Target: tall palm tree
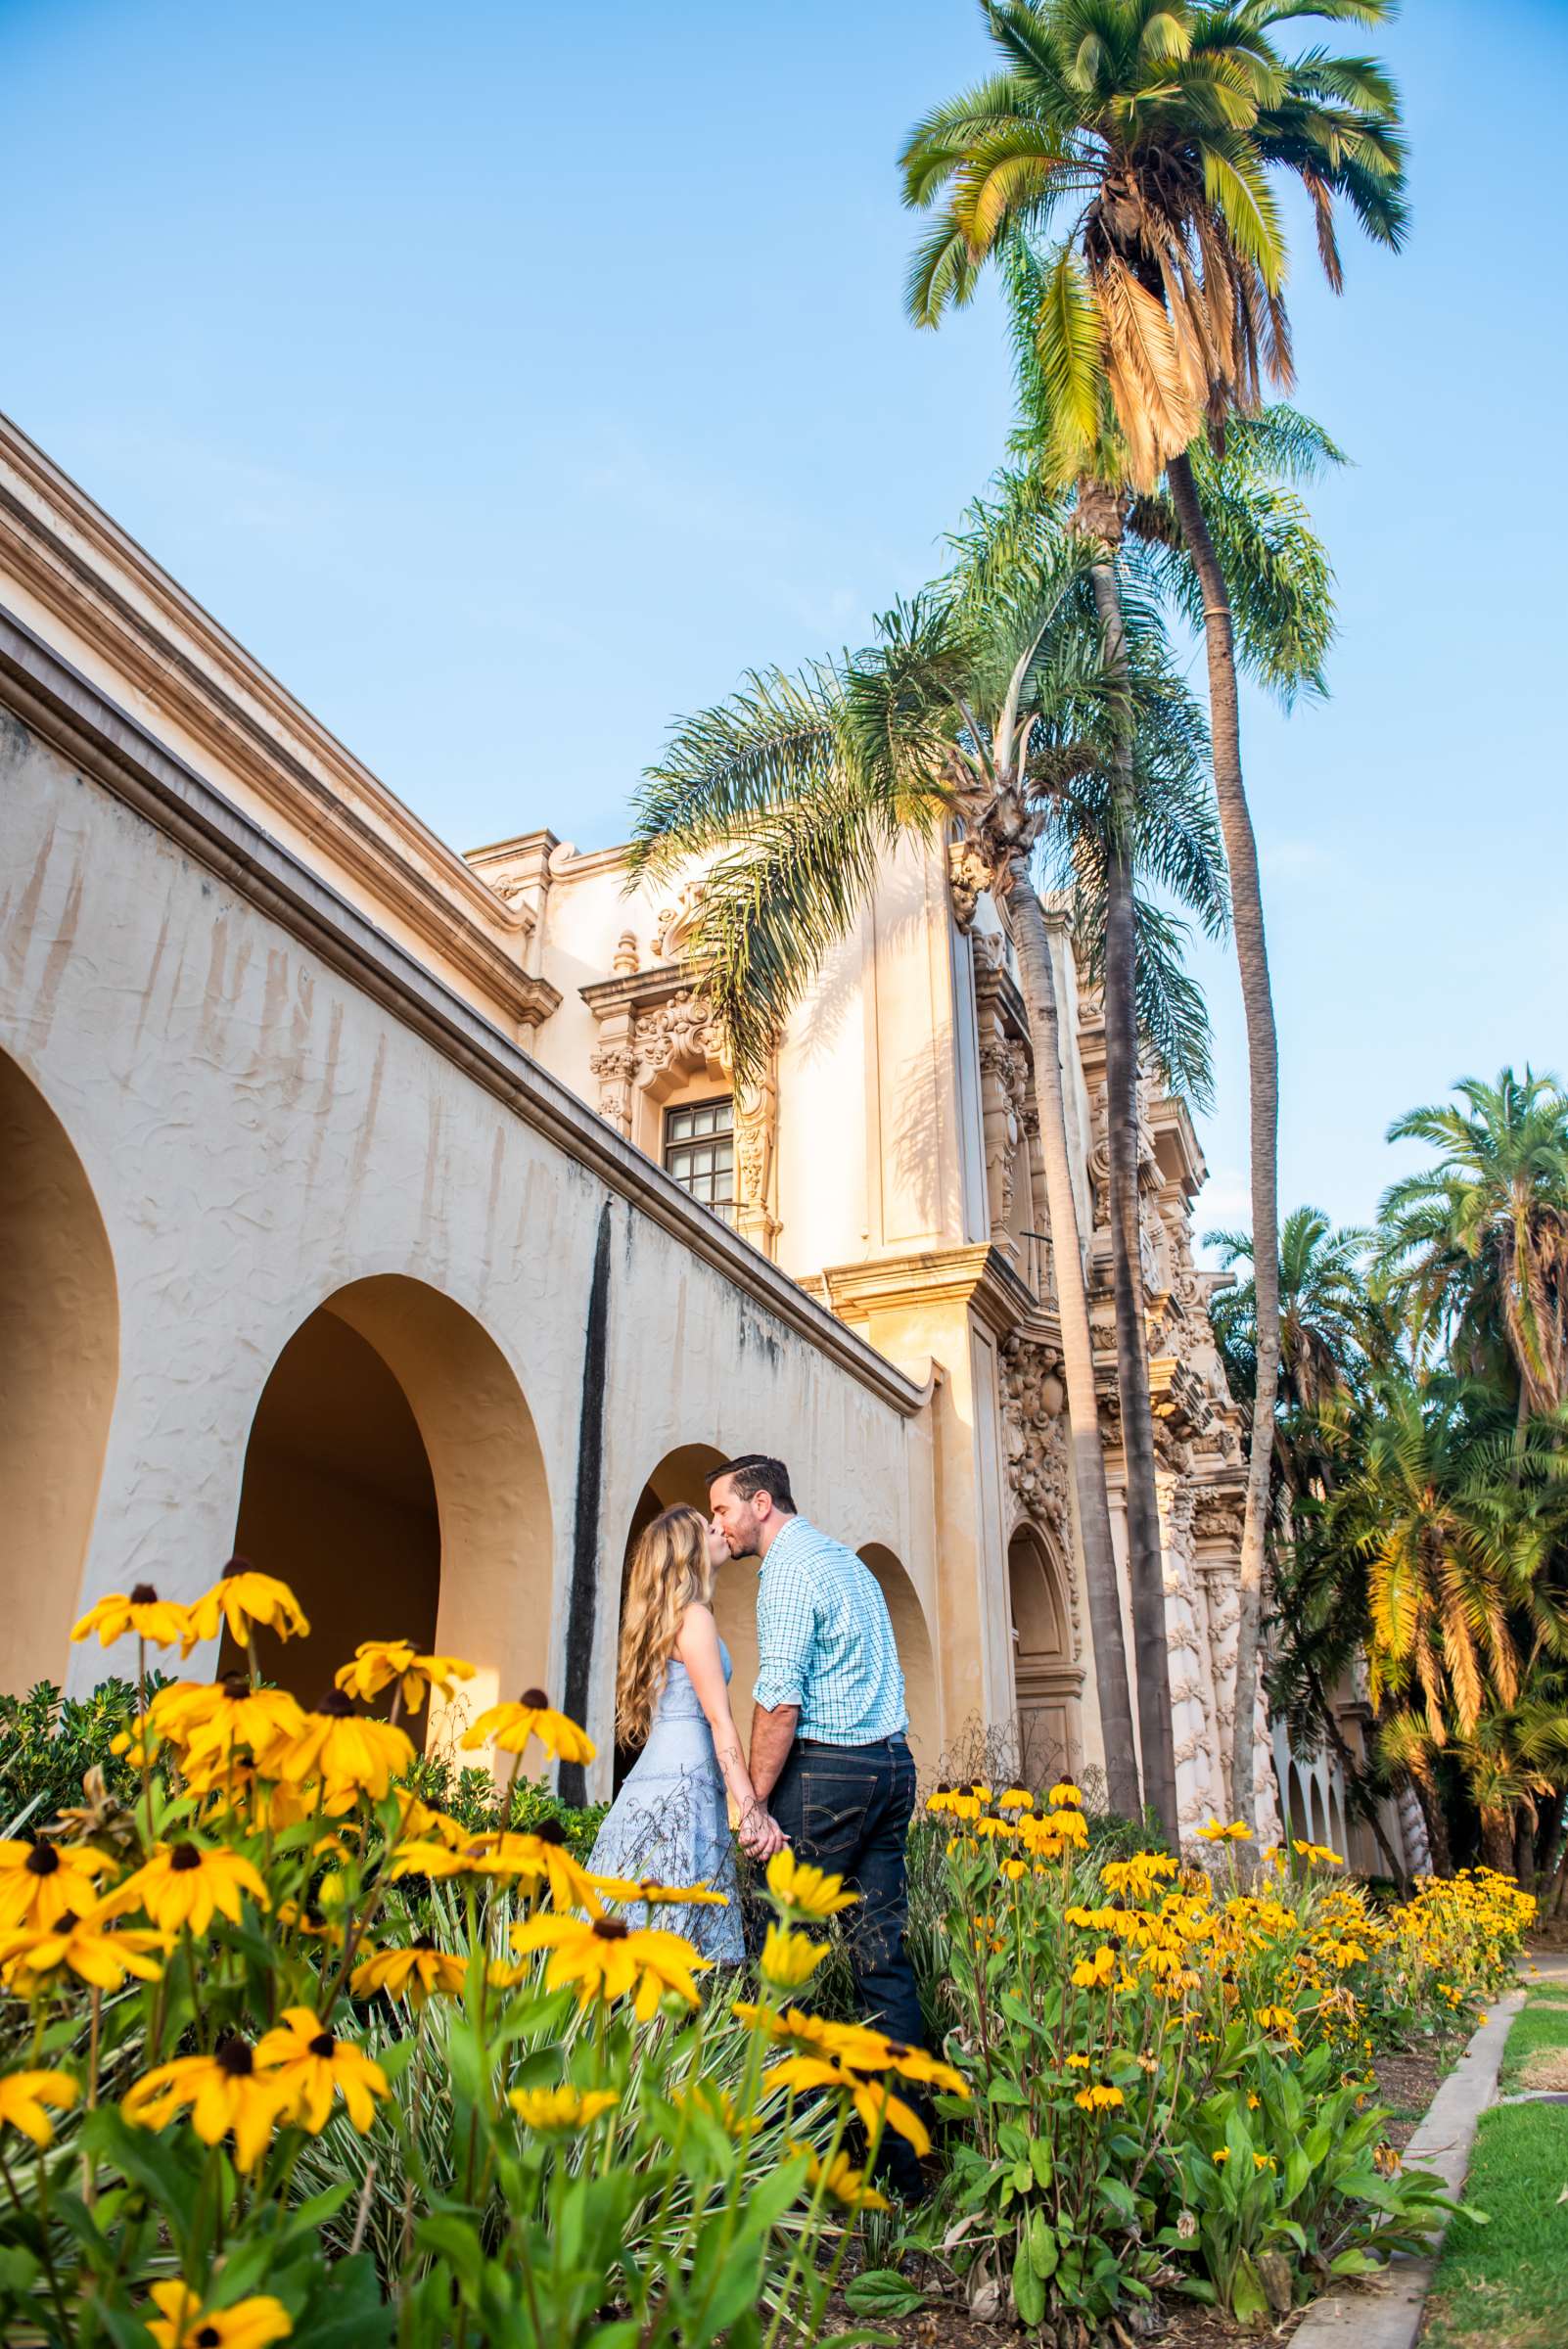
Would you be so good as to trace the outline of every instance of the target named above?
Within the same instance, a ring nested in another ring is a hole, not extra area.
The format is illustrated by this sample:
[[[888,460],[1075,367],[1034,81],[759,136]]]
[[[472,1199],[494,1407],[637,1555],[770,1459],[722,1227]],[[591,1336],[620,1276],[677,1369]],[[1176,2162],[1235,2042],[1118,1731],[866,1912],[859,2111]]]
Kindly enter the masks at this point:
[[[680,722],[661,762],[648,771],[638,808],[636,865],[657,871],[709,855],[690,951],[744,1071],[764,1055],[779,1025],[870,895],[885,857],[900,839],[958,822],[986,858],[1018,948],[1031,1031],[1084,1561],[1112,1805],[1133,1817],[1141,1808],[1116,1569],[1105,1490],[1083,1257],[1069,1157],[1057,999],[1048,935],[1031,861],[1052,800],[1106,765],[1123,695],[1104,672],[1088,618],[1087,552],[1068,531],[1038,536],[1033,559],[989,595],[939,590],[881,616],[873,647],[796,675],[758,674],[731,701]]]
[[[1317,1432],[1323,1414],[1361,1385],[1382,1344],[1364,1268],[1372,1234],[1354,1227],[1335,1228],[1323,1210],[1304,1205],[1289,1214],[1279,1233],[1280,1362],[1276,1406],[1279,1416],[1274,1446],[1283,1485],[1291,1500],[1315,1489],[1320,1495],[1332,1481],[1332,1469]],[[1216,1294],[1210,1308],[1217,1341],[1235,1393],[1251,1406],[1256,1391],[1257,1282],[1252,1272]],[[1253,1235],[1240,1230],[1219,1230],[1205,1236],[1226,1268],[1254,1265]]]
[[[1163,474],[1202,588],[1218,803],[1231,875],[1237,953],[1248,1035],[1253,1224],[1260,1232],[1277,1229],[1277,1053],[1254,833],[1242,780],[1234,628],[1227,584],[1187,453],[1202,433],[1258,409],[1265,376],[1288,388],[1293,372],[1283,290],[1288,253],[1270,174],[1286,170],[1303,184],[1314,206],[1320,261],[1332,285],[1342,282],[1333,207],[1342,197],[1374,239],[1396,246],[1404,232],[1403,152],[1394,88],[1375,63],[1313,50],[1286,60],[1269,37],[1277,24],[1305,18],[1376,24],[1392,14],[1393,0],[1020,0],[984,8],[1003,70],[918,123],[902,154],[907,203],[943,208],[910,272],[909,307],[923,324],[971,295],[981,264],[1022,234],[1046,244],[1037,329],[1039,367],[1052,394],[1054,476],[1064,482],[1091,470],[1114,413],[1133,488],[1152,494]],[[1243,1540],[1235,1718],[1250,1719],[1256,1671],[1277,1358],[1273,1256],[1267,1250],[1258,1271],[1258,1399]],[[1239,1818],[1254,1818],[1250,1743],[1234,1738],[1232,1801]]]
[[[1537,1075],[1527,1066],[1522,1077],[1505,1067],[1493,1084],[1467,1077],[1454,1087],[1463,1102],[1416,1108],[1393,1122],[1388,1139],[1423,1141],[1441,1153],[1437,1164],[1393,1183],[1380,1203],[1381,1265],[1422,1344],[1441,1332],[1456,1361],[1478,1372],[1500,1340],[1517,1385],[1519,1418],[1555,1410],[1568,1397],[1568,1096],[1553,1077]]]

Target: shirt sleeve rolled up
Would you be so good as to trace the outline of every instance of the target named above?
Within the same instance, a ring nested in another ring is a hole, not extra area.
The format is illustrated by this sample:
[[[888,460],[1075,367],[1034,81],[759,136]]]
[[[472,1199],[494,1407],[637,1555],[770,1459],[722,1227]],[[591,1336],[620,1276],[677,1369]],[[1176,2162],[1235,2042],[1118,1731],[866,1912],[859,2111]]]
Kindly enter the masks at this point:
[[[758,1606],[759,1671],[753,1693],[756,1703],[768,1711],[787,1706],[804,1708],[815,1636],[815,1605],[807,1578],[781,1557],[761,1578]]]

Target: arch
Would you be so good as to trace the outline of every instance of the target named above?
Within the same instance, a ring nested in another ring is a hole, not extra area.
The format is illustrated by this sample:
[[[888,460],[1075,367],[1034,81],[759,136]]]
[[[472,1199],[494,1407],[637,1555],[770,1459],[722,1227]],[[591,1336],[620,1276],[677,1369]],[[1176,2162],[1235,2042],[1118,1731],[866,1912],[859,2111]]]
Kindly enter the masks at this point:
[[[665,1509],[684,1502],[708,1515],[708,1472],[721,1465],[726,1455],[712,1445],[695,1443],[675,1448],[664,1455],[644,1483],[629,1523],[623,1557],[618,1628],[624,1610],[626,1585],[632,1554],[641,1532]],[[717,1575],[715,1593],[715,1618],[732,1658],[731,1704],[743,1747],[748,1746],[757,1657],[755,1611],[756,1572],[754,1560],[734,1560]],[[616,1746],[613,1783],[617,1791],[636,1756],[634,1751]],[[612,1676],[612,1716],[615,1699]]]
[[[941,1751],[940,1698],[933,1646],[925,1612],[916,1589],[900,1560],[883,1543],[867,1543],[857,1553],[874,1575],[886,1600],[904,1680],[909,1742],[918,1770],[923,1773],[934,1769]]]
[[[1290,1837],[1311,1841],[1311,1821],[1300,1770],[1293,1759],[1289,1769],[1287,1792],[1287,1832]]]
[[[1327,1839],[1330,1848],[1348,1862],[1350,1856],[1344,1816],[1338,1784],[1330,1783],[1328,1799],[1327,1823],[1328,1830]]]
[[[14,1060],[0,1051],[0,1358],[7,1392],[0,1415],[0,1505],[6,1530],[0,1587],[6,1621],[4,1686],[20,1694],[42,1678],[62,1681],[100,1486],[118,1371],[118,1300],[112,1250],[92,1187],[67,1130],[34,1083]]]
[[[1071,1623],[1061,1566],[1041,1531],[1028,1522],[1017,1528],[1007,1547],[1020,1774],[1025,1783],[1042,1784],[1059,1775],[1077,1776],[1082,1767],[1081,1692],[1084,1674],[1074,1655]]]
[[[1310,1838],[1313,1843],[1320,1847],[1328,1843],[1328,1828],[1320,1767],[1314,1767],[1310,1779],[1310,1797],[1312,1824]]]
[[[478,1320],[446,1295],[408,1275],[369,1276],[334,1293],[305,1319],[281,1352],[260,1398],[247,1448],[235,1548],[293,1583],[313,1625],[310,1639],[267,1646],[263,1669],[306,1699],[317,1697],[358,1639],[414,1636],[479,1666],[445,1721],[436,1709],[426,1727],[440,1744],[496,1697],[545,1682],[549,1660],[553,1543],[547,1481],[533,1421],[511,1366]]]

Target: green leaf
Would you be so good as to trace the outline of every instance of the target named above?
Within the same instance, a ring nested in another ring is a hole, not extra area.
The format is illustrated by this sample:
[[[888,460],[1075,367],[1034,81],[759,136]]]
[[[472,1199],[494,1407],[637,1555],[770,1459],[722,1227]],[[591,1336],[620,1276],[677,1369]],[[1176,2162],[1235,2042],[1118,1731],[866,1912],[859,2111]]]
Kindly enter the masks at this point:
[[[1056,2234],[1046,2221],[1043,2212],[1037,2210],[1030,2220],[1027,2235],[1030,2264],[1034,2273],[1042,2282],[1048,2280],[1058,2266],[1059,2250]]]
[[[1038,2327],[1043,2317],[1045,2305],[1045,2288],[1043,2280],[1036,2273],[1026,2238],[1020,2235],[1015,2257],[1012,2280],[1014,2304],[1019,2321],[1027,2327]]]
[[[314,2262],[314,2288],[291,2337],[291,2349],[376,2349],[391,2338],[395,2312],[383,2302],[373,2258],[367,2251],[334,2261],[330,2266]]]
[[[1054,2168],[1050,2147],[1045,2140],[1036,2138],[1031,2140],[1029,2148],[1030,2158],[1036,2181],[1042,2189],[1050,2187],[1053,2178]]]
[[[856,2314],[871,2317],[900,2318],[913,2314],[924,2305],[925,2295],[895,2270],[887,2268],[865,2270],[851,2281],[845,2291],[846,2304]]]
[[[1258,2317],[1267,2313],[1268,2306],[1268,2297],[1250,2258],[1244,2251],[1237,2261],[1231,2284],[1230,2311],[1240,2323],[1249,2324]]]
[[[1356,2276],[1372,2274],[1379,2271],[1381,2263],[1363,2250],[1351,2249],[1340,2253],[1329,2264],[1329,2274],[1337,2276]]]

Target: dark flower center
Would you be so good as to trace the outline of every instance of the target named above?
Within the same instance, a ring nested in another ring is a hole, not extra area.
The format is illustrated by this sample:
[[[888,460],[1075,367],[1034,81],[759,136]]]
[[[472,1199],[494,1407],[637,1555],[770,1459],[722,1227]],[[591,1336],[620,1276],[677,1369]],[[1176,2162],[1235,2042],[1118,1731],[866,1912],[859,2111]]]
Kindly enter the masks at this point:
[[[52,1845],[36,1844],[31,1850],[25,1864],[26,1870],[40,1877],[52,1874],[60,1869],[62,1864],[57,1850]]]
[[[604,1917],[595,1920],[591,1929],[595,1936],[606,1941],[616,1941],[627,1937],[628,1927],[623,1919],[616,1917]]]
[[[955,1790],[948,1781],[941,1781],[935,1790],[938,1795],[947,1795]]]
[[[226,2035],[219,2040],[215,2051],[215,2059],[222,2072],[230,2078],[250,2077],[254,2071],[253,2051],[248,2042],[236,2035]]]
[[[887,2043],[889,2055],[896,2061],[902,2060],[910,2055],[913,2051],[906,2044],[891,2041]]]
[[[158,1595],[155,1588],[148,1583],[137,1583],[130,1591],[130,1603],[134,1606],[142,1606],[156,1603]]]
[[[437,1953],[438,1946],[430,1932],[423,1932],[414,1939],[410,1946],[416,1951]]]
[[[560,1821],[554,1819],[547,1818],[538,1823],[533,1831],[539,1841],[554,1846],[564,1846],[567,1841],[566,1833]]]
[[[170,1854],[170,1865],[175,1872],[186,1872],[200,1868],[203,1857],[201,1851],[190,1842],[182,1842],[173,1847]]]
[[[251,1694],[249,1679],[245,1674],[237,1671],[222,1675],[219,1684],[226,1698],[237,1703]]]
[[[219,1580],[224,1581],[254,1571],[249,1558],[236,1554],[229,1559],[220,1571]]]
[[[78,1920],[75,1911],[66,1909],[57,1919],[53,1930],[69,1934],[76,1927]]]
[[[218,2328],[211,2325],[205,2325],[193,2336],[196,2349],[221,2349],[221,2334]]]
[[[521,1705],[531,1710],[540,1711],[549,1709],[549,1702],[546,1692],[539,1688],[533,1687],[524,1691],[519,1700]]]
[[[335,2036],[330,2030],[324,2030],[308,2043],[308,2053],[322,2059],[331,2059],[335,2050]]]
[[[347,1718],[352,1714],[352,1707],[349,1699],[344,1691],[333,1687],[322,1697],[316,1709],[320,1713],[334,1719]]]

